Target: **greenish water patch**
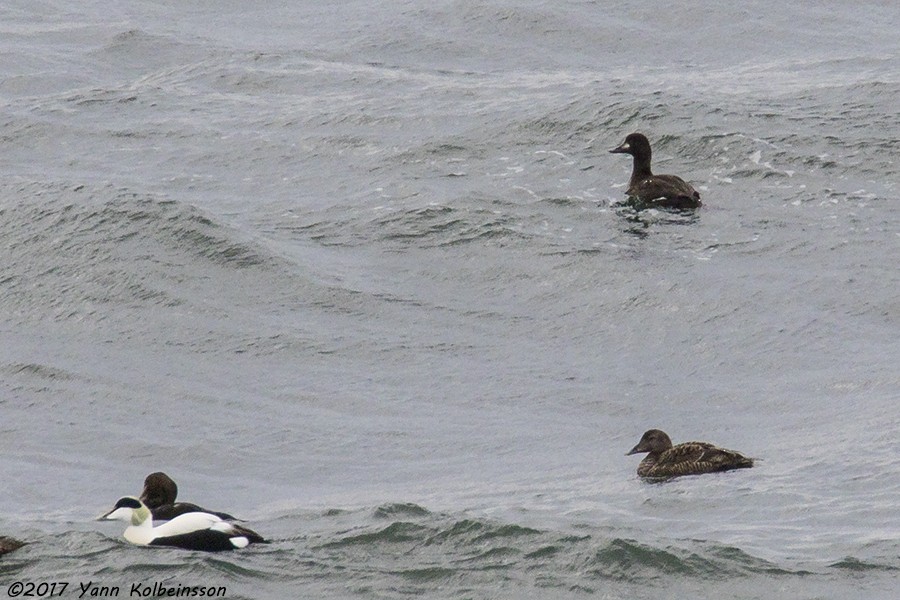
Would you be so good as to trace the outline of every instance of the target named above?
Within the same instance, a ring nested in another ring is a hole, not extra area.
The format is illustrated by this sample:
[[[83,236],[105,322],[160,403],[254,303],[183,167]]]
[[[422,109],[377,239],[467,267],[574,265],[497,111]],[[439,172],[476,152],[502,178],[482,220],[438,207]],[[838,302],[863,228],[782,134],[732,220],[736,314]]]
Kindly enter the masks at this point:
[[[465,519],[453,523],[449,528],[439,531],[429,538],[425,543],[442,543],[452,539],[458,539],[474,543],[484,543],[497,538],[513,538],[523,536],[539,535],[541,531],[513,524],[497,525],[474,520]]]
[[[449,579],[457,574],[457,570],[435,566],[422,568],[408,569],[395,572],[395,574],[415,583],[427,583]]]
[[[588,566],[588,571],[596,576],[623,581],[636,581],[673,576],[699,576],[703,578],[732,574],[720,565],[697,554],[671,549],[659,549],[644,545],[632,540],[615,539],[595,553]]]
[[[712,556],[725,562],[735,570],[743,570],[749,573],[763,573],[775,575],[805,574],[805,572],[786,570],[770,562],[751,555],[738,548],[731,546],[711,546],[704,549]]]
[[[328,548],[385,543],[389,544],[416,541],[422,538],[422,533],[428,529],[415,523],[404,522],[395,522],[386,527],[373,532],[369,532],[346,537],[334,542],[328,543],[322,546]]]
[[[848,571],[862,572],[873,571],[895,571],[900,570],[895,566],[866,562],[854,557],[847,557],[828,566],[831,568],[840,569]]]
[[[383,505],[376,508],[373,514],[374,518],[385,519],[403,517],[425,517],[431,513],[426,509],[413,503],[397,503]]]
[[[534,529],[517,525],[511,524],[510,525],[494,526],[488,526],[482,534],[475,537],[473,541],[484,541],[497,538],[506,538],[538,535],[542,533],[541,531]]]
[[[474,556],[464,559],[463,562],[488,561],[496,561],[500,559],[514,558],[519,556],[523,553],[518,549],[510,547],[497,547],[495,548],[491,548]]]
[[[562,550],[560,546],[550,545],[541,547],[524,555],[525,559],[532,559],[549,558],[557,554]]]

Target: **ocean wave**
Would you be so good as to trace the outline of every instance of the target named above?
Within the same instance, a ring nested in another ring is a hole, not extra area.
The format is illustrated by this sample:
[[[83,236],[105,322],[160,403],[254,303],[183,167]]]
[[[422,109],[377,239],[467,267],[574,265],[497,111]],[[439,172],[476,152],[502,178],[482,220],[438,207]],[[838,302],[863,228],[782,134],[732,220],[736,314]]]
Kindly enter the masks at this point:
[[[807,571],[784,567],[753,555],[737,547],[694,540],[652,543],[598,534],[576,535],[537,529],[525,525],[475,518],[455,519],[449,515],[415,512],[415,520],[395,520],[387,525],[363,524],[346,531],[341,530],[314,540],[313,553],[326,551],[329,557],[351,570],[365,555],[367,567],[391,572],[406,578],[426,580],[471,576],[473,572],[502,570],[522,576],[528,573],[555,573],[562,585],[585,578],[639,584],[673,578],[702,581],[714,581],[736,577],[764,576],[769,577],[805,575]],[[410,558],[417,566],[410,569]]]
[[[274,258],[226,225],[219,224],[192,206],[111,186],[96,188],[50,184],[27,183],[6,186],[0,192],[0,233],[8,243],[7,259],[0,267],[0,300],[14,313],[67,318],[96,313],[100,304],[179,306],[187,301],[179,291],[178,282],[190,278],[203,264],[229,270],[266,269],[276,263]]]
[[[414,503],[400,503],[398,504],[388,504],[380,506],[374,510],[373,517],[380,519],[386,519],[402,517],[411,518],[428,516],[431,513],[426,509]]]
[[[849,556],[830,564],[829,568],[861,573],[871,571],[876,571],[893,572],[900,571],[900,565],[896,564],[888,564],[870,559],[861,559],[853,556]]]
[[[412,203],[407,206],[383,206],[370,213],[363,213],[357,210],[348,213],[337,214],[337,209],[328,210],[326,214],[309,214],[300,216],[299,223],[291,223],[289,229],[294,233],[326,246],[349,247],[379,243],[391,248],[419,247],[430,248],[450,247],[475,243],[490,243],[499,244],[527,240],[541,233],[541,227],[537,220],[542,215],[518,216],[507,210],[474,206],[470,198],[457,203],[433,203],[422,206]],[[483,201],[490,206],[492,201]]]

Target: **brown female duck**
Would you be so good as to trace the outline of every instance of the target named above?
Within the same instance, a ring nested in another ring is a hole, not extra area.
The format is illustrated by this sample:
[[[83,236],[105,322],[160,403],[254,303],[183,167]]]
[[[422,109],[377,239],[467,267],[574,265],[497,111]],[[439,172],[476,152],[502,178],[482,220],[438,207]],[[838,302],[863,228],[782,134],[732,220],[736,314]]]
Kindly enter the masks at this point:
[[[638,465],[637,472],[639,476],[649,478],[662,478],[724,471],[741,468],[749,468],[753,466],[753,459],[748,458],[737,452],[717,447],[712,444],[704,442],[689,442],[673,445],[667,433],[657,429],[652,429],[645,432],[638,444],[626,454],[649,453]]]
[[[676,175],[653,175],[651,168],[651,148],[648,140],[642,133],[633,133],[628,135],[623,143],[609,152],[613,153],[625,153],[633,156],[633,170],[626,194],[634,201],[643,206],[657,206],[669,208],[684,209],[697,208],[701,206],[700,195],[692,186]]]
[[[162,472],[155,472],[146,477],[140,499],[146,507],[150,509],[154,520],[161,521],[171,520],[180,515],[193,512],[200,512],[212,514],[224,520],[233,521],[238,519],[226,513],[211,511],[194,504],[185,502],[175,502],[178,490],[177,485],[168,475]]]

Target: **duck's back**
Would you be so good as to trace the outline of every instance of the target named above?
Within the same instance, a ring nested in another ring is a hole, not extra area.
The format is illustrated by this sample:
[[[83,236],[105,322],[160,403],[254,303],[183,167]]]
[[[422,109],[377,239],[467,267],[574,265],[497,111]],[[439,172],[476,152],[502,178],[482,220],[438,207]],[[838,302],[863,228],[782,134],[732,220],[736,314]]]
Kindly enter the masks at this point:
[[[640,178],[631,181],[627,194],[641,203],[673,208],[696,208],[701,206],[700,195],[692,186],[676,175],[653,175]]]
[[[212,514],[224,520],[228,520],[232,521],[238,519],[227,513],[212,511],[203,508],[193,503],[177,502],[173,504],[164,504],[151,509],[154,521],[168,521],[184,514],[196,512]]]
[[[753,460],[737,452],[719,447],[705,442],[686,442],[675,446],[661,453],[656,458],[649,454],[639,466],[638,474],[644,477],[671,477],[683,475],[699,474],[724,471],[741,468],[749,468],[753,466]]]

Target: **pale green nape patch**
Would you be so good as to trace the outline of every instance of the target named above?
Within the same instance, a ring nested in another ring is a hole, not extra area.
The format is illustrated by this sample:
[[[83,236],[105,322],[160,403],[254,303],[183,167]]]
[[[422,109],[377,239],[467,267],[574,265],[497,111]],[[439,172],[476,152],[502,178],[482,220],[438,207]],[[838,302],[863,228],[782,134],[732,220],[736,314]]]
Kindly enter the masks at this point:
[[[145,522],[146,520],[152,517],[151,511],[145,506],[143,504],[140,508],[132,510],[131,522],[133,526],[138,526]]]

